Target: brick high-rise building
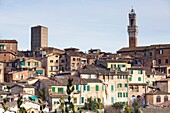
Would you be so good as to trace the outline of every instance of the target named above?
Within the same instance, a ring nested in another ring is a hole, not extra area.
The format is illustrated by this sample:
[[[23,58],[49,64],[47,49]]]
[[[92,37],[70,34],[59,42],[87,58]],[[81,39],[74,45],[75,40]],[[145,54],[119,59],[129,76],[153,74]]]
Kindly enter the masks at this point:
[[[136,14],[133,8],[129,14],[129,23],[128,28],[129,42],[129,47],[137,47],[138,35],[138,26],[136,24]]]
[[[48,47],[48,28],[43,26],[37,25],[39,26],[35,26],[31,28],[31,48],[32,52],[34,50],[36,50],[42,47]]]

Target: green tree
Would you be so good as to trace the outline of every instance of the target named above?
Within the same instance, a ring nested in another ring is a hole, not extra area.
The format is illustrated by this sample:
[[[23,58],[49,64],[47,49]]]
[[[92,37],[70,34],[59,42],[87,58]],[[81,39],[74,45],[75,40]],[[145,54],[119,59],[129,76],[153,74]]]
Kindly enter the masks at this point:
[[[65,103],[65,109],[66,113],[69,113],[70,110],[74,111],[72,112],[75,113],[74,106],[74,105],[71,101],[71,95],[74,90],[74,88],[73,83],[72,85],[73,80],[74,79],[70,78],[68,80],[67,88],[68,102]]]
[[[39,96],[43,99],[41,100],[46,101],[46,96],[45,89],[41,89],[39,93]]]
[[[62,98],[61,97],[59,101],[60,103],[59,108],[61,111],[61,113],[62,113],[66,112],[64,110],[64,99]]]
[[[91,96],[88,100],[87,98],[87,102],[85,104],[85,109],[93,111],[96,111],[98,107],[97,104],[97,103],[94,99],[93,100]]]
[[[2,106],[5,112],[6,110],[7,112],[8,108],[7,105],[6,107],[7,99],[8,98],[4,98],[3,101]]]

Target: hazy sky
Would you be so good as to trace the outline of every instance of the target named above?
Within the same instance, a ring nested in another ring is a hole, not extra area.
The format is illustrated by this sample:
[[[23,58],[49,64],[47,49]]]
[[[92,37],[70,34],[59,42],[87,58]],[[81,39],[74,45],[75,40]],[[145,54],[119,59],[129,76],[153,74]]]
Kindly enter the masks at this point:
[[[130,11],[132,4],[137,14],[137,22],[139,29],[139,39],[138,41],[139,45],[146,45],[162,43],[170,43],[170,0],[0,0],[0,38],[7,39],[16,39],[19,44],[19,50],[25,50],[30,49],[30,41],[31,37],[30,30],[31,27],[37,25],[43,25],[49,28],[49,46],[56,47],[62,49],[69,47],[76,47],[83,51],[86,51],[92,48],[99,48],[103,51],[115,52],[122,47],[128,47],[128,36],[127,32],[128,18],[128,14]]]

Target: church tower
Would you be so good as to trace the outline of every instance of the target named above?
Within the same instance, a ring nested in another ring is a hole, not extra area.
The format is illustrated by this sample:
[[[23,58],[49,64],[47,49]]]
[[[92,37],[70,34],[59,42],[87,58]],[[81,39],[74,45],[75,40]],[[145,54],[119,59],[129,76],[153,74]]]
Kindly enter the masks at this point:
[[[132,47],[137,47],[138,37],[138,26],[136,24],[136,14],[133,8],[132,8],[130,13],[129,14],[129,22],[128,29],[129,41],[129,45],[130,49]]]

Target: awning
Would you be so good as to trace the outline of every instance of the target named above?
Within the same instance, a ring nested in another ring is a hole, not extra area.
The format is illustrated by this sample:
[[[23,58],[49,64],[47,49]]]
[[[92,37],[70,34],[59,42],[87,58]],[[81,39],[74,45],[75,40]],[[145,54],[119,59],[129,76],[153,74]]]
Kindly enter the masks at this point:
[[[36,73],[39,74],[43,74],[43,70],[36,70]]]
[[[37,96],[30,96],[29,98],[34,101],[38,100]]]

